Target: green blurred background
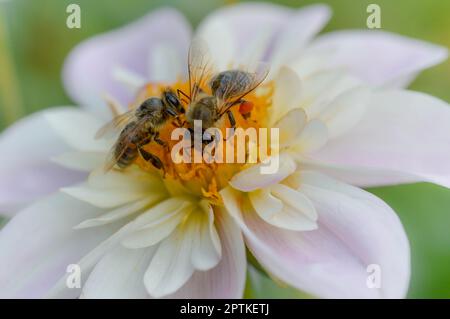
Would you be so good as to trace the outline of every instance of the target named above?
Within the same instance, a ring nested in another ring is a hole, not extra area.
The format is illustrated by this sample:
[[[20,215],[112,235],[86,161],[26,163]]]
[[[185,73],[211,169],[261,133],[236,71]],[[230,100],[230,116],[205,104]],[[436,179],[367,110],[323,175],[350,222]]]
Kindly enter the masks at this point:
[[[41,109],[54,106],[72,104],[62,88],[60,72],[65,57],[76,44],[91,36],[120,26],[141,16],[147,12],[162,5],[171,5],[184,13],[194,26],[207,14],[216,8],[237,1],[201,0],[124,0],[120,1],[102,0],[18,0],[0,1],[0,131],[19,118]],[[450,190],[428,184],[416,184],[403,186],[369,189],[375,194],[381,197],[398,212],[411,242],[412,254],[412,277],[409,294],[409,298],[450,298]],[[273,2],[293,7],[299,7],[314,3],[327,3],[333,8],[333,17],[323,32],[340,29],[366,29],[367,5],[374,2],[380,5],[382,12],[382,29],[421,39],[450,47],[450,0],[326,0],[322,1],[302,0],[282,0]],[[412,85],[412,89],[425,92],[450,102],[450,62],[448,61],[422,73]],[[246,297],[288,298],[306,296],[289,288],[281,286],[253,271],[249,279],[260,278],[248,281]],[[77,3],[81,7],[82,29],[67,29],[66,24],[66,6],[71,3]]]

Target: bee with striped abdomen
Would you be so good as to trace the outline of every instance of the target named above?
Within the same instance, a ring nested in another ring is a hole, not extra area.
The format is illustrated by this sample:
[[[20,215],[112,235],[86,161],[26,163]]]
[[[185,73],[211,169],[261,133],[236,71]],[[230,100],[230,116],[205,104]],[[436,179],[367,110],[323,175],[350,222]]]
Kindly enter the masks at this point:
[[[164,170],[164,166],[161,160],[155,155],[150,153],[143,149],[143,146],[153,141],[167,148],[167,144],[159,138],[159,130],[170,118],[177,118],[180,113],[185,113],[179,98],[169,87],[162,93],[160,98],[154,97],[149,98],[142,103],[138,108],[117,116],[110,122],[101,128],[96,134],[96,138],[100,138],[110,132],[116,131],[120,131],[119,137],[110,151],[105,166],[105,171],[112,169],[116,164],[120,168],[125,168],[132,164],[139,155],[146,161],[151,163],[154,167]]]

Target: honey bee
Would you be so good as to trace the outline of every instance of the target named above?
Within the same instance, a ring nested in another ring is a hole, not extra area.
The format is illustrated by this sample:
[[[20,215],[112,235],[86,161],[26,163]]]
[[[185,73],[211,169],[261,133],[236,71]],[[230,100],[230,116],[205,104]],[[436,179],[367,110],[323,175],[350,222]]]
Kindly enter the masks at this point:
[[[105,166],[105,172],[113,168],[116,164],[120,168],[125,168],[132,164],[139,154],[145,161],[149,162],[158,169],[164,169],[163,163],[157,156],[146,151],[141,147],[153,141],[167,148],[167,143],[159,138],[159,129],[171,118],[178,118],[179,113],[185,113],[179,98],[169,87],[163,91],[160,98],[155,97],[151,97],[146,100],[137,108],[124,113],[116,117],[111,121],[98,130],[95,138],[99,138],[111,132],[120,131],[119,137],[111,149],[107,158]]]
[[[187,122],[191,131],[194,124],[194,120],[202,120],[202,131],[214,126],[226,113],[232,129],[236,127],[236,122],[233,114],[231,108],[236,105],[245,105],[241,109],[245,111],[242,114],[244,118],[248,117],[250,103],[245,101],[244,97],[264,81],[268,73],[268,69],[267,65],[263,63],[259,63],[253,68],[243,68],[228,70],[215,74],[214,73],[212,61],[210,58],[208,47],[199,38],[193,41],[189,50],[188,63],[189,80],[190,94],[189,99],[190,101],[186,117]],[[201,88],[206,88],[210,90],[209,94]]]

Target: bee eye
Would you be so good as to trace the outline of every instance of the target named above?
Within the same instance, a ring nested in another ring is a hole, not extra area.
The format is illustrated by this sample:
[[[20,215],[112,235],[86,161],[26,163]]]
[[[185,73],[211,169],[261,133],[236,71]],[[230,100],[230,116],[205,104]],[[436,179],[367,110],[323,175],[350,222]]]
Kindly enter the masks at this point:
[[[167,103],[171,105],[169,106],[175,107],[175,108],[179,106],[180,103],[177,97],[172,93],[167,93],[166,96]]]

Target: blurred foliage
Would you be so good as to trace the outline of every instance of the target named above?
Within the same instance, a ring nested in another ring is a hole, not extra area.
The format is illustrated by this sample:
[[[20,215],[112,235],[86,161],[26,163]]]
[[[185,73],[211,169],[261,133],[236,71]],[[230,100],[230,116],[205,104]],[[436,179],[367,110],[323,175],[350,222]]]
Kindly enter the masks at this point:
[[[64,59],[73,47],[81,41],[91,36],[120,26],[141,16],[147,12],[162,5],[177,7],[195,25],[210,11],[225,4],[237,1],[201,0],[133,0],[127,1],[93,0],[13,0],[8,2],[0,2],[0,111],[0,129],[5,128],[15,118],[48,107],[71,104],[63,89],[60,74]],[[378,188],[370,190],[382,198],[398,212],[410,239],[412,251],[412,277],[409,298],[450,298],[450,191],[437,186],[425,184],[403,186]],[[324,31],[343,29],[362,29],[366,27],[367,5],[374,2],[380,5],[382,10],[382,29],[450,47],[450,1],[444,0],[367,0],[326,0],[322,1],[304,0],[280,0],[275,2],[293,7],[299,7],[314,3],[328,3],[335,13]],[[422,73],[412,85],[410,89],[426,92],[450,102],[450,60]],[[246,292],[247,297],[290,297],[297,298],[306,296],[291,288],[283,287],[252,269]],[[82,9],[82,29],[68,29],[65,24],[67,5],[71,3],[78,3]]]

